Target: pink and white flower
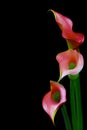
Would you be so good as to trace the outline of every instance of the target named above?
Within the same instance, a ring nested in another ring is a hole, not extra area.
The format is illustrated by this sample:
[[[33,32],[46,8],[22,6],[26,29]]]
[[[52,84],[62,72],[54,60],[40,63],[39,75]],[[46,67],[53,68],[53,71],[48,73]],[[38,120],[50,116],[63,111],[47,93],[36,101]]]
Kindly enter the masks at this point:
[[[56,60],[57,60],[59,64],[60,74],[59,81],[65,76],[71,74],[71,75],[75,75],[79,73],[82,69],[84,65],[84,60],[82,54],[80,53],[75,50],[69,49],[69,50],[62,52],[58,54],[57,53]],[[72,66],[71,68],[69,67]]]
[[[45,93],[45,97],[44,95],[42,102],[42,106],[45,111],[50,117],[54,125],[54,118],[56,114],[57,111],[62,104],[66,102],[66,91],[64,87],[62,86],[64,85],[59,84],[59,83],[54,81],[50,81],[50,86],[51,90],[49,92],[48,91],[46,95]]]

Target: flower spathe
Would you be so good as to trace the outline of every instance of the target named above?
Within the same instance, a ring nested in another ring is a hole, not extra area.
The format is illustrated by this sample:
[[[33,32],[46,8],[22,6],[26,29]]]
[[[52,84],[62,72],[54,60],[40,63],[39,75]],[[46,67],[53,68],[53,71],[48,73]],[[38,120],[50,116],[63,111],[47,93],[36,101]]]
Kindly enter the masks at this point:
[[[71,19],[55,11],[50,9],[50,11],[52,11],[55,17],[55,19],[62,32],[62,37],[66,39],[69,47],[73,49],[77,49],[80,45],[81,44],[84,42],[84,35],[81,33],[74,32],[72,28],[73,28],[73,23]]]
[[[46,93],[45,96],[43,98],[42,102],[42,106],[45,111],[50,117],[54,125],[54,118],[57,111],[62,104],[66,102],[66,91],[64,87],[62,86],[64,85],[59,84],[59,83],[54,81],[50,81],[50,89],[51,89],[48,93],[47,91],[47,95]],[[55,101],[52,97],[52,94],[58,92],[60,95],[60,100],[59,101]]]
[[[80,53],[75,50],[69,49],[69,50],[62,52],[58,54],[57,53],[56,60],[57,60],[59,64],[60,74],[59,81],[65,76],[71,74],[71,75],[75,75],[79,73],[82,69],[84,65],[84,60],[82,54]],[[71,69],[69,68],[70,64],[74,64],[75,66],[75,67]]]

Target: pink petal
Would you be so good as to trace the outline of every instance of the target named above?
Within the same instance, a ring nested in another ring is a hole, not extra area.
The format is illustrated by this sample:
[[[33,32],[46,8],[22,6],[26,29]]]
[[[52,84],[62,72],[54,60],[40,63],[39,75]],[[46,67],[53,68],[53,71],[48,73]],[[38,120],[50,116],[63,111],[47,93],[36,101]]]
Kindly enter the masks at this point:
[[[52,81],[50,81],[51,90],[44,96],[42,102],[42,106],[45,111],[50,117],[53,123],[54,123],[54,118],[57,111],[62,104],[66,102],[66,91],[64,87],[60,84],[56,82]],[[54,101],[52,98],[52,93],[53,91],[58,92],[60,92],[60,97],[61,97],[59,102]]]
[[[72,30],[73,24],[72,20],[65,16],[64,16],[61,14],[53,10],[49,10],[52,11],[55,17],[55,19],[62,32],[62,37],[66,39],[67,40],[69,40],[69,44],[72,44],[70,46],[74,49],[78,47],[78,46],[84,42],[84,35],[81,33],[80,33],[75,32]]]
[[[59,80],[60,80],[65,76],[70,74],[73,75],[78,74],[82,69],[84,65],[84,61],[83,57],[80,53],[75,50],[70,49],[66,51],[58,54],[56,57],[57,60],[59,64],[60,71],[60,75]],[[70,62],[71,63],[75,63],[76,67],[75,65],[75,68],[71,69],[69,69]]]
[[[64,30],[62,29],[67,30],[72,30],[73,22],[72,23],[71,19],[67,18],[68,17],[64,16],[61,14],[53,10],[49,10],[52,11],[55,17],[55,19],[61,30]]]
[[[64,30],[62,33],[63,38],[67,39],[67,41],[70,45],[69,46],[73,49],[77,49],[84,41],[84,35],[80,33],[77,33],[72,31],[72,32]]]

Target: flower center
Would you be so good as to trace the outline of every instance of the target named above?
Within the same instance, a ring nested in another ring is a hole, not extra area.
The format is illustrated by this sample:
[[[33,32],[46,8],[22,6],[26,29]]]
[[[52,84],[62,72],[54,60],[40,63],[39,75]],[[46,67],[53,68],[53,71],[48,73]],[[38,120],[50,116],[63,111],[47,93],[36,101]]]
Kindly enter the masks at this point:
[[[74,69],[76,66],[77,65],[73,62],[72,61],[69,65],[69,69]]]
[[[61,101],[60,100],[60,92],[57,91],[57,92],[52,93],[52,99],[57,102]]]

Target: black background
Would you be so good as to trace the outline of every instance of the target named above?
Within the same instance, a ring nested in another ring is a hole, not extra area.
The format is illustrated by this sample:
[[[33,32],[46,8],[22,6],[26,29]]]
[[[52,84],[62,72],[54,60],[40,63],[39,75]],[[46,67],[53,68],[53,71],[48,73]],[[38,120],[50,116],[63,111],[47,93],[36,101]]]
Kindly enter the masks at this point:
[[[74,25],[73,28],[76,32],[79,32],[84,33],[85,37],[85,41],[84,42],[80,47],[81,53],[83,54],[85,62],[84,67],[84,68],[81,72],[81,87],[82,99],[82,103],[84,122],[84,130],[86,130],[86,121],[87,111],[86,107],[87,103],[86,98],[86,92],[87,88],[86,86],[86,82],[87,76],[86,78],[87,70],[87,47],[86,40],[87,34],[86,29],[87,31],[87,26],[86,24],[87,22],[85,14],[86,12],[86,8],[84,8],[85,4],[85,3],[83,0],[82,2],[78,1],[77,3],[74,1],[66,1],[54,0],[56,1],[51,0],[47,0],[47,3],[44,4],[44,7],[42,2],[39,8],[41,9],[37,12],[37,10],[35,11],[37,15],[35,16],[37,17],[35,20],[35,33],[34,35],[37,40],[36,41],[38,42],[33,42],[32,45],[32,50],[33,50],[31,55],[33,55],[32,62],[33,66],[32,73],[32,84],[34,84],[32,88],[32,103],[31,107],[33,107],[32,110],[32,124],[35,124],[31,126],[37,128],[57,129],[65,129],[65,128],[61,112],[60,109],[58,112],[55,119],[56,124],[56,128],[53,126],[51,121],[48,116],[43,110],[41,104],[42,99],[45,93],[49,91],[50,87],[49,86],[49,79],[57,81],[59,74],[59,70],[58,65],[55,58],[56,54],[63,51],[67,50],[67,46],[64,39],[61,36],[61,32],[56,23],[55,24],[54,16],[50,13],[47,12],[48,9],[53,9],[72,19]],[[67,98],[69,99],[68,95],[69,93],[69,81],[66,76],[62,82],[62,84],[66,86],[67,92]],[[66,105],[69,107],[69,104]]]
[[[50,90],[49,81],[52,80],[58,81],[59,71],[58,64],[55,58],[56,54],[63,51],[67,50],[67,46],[65,40],[61,37],[61,32],[55,21],[54,17],[52,13],[47,13],[48,9],[53,9],[68,17],[72,20],[74,25],[73,28],[76,32],[80,32],[85,35],[85,39],[84,43],[80,46],[80,50],[84,57],[84,67],[80,74],[81,74],[81,87],[82,99],[82,103],[84,122],[84,130],[86,130],[86,123],[87,111],[86,107],[87,103],[86,96],[87,87],[86,82],[87,78],[86,74],[87,74],[87,36],[87,25],[86,14],[85,1],[77,1],[63,0],[48,0],[44,1],[34,1],[30,2],[10,3],[6,8],[8,9],[4,13],[4,30],[6,37],[4,38],[7,44],[5,46],[6,52],[7,52],[5,56],[6,60],[6,67],[5,67],[7,83],[8,83],[9,87],[5,89],[9,96],[6,101],[7,102],[5,112],[5,119],[8,123],[7,122],[7,127],[12,128],[34,129],[54,129],[52,130],[59,129],[65,129],[65,127],[62,115],[60,108],[55,118],[56,128],[53,125],[49,117],[44,111],[42,107],[42,99],[45,93]],[[66,76],[62,82],[62,85],[66,86],[67,92],[67,97],[69,100],[69,81]],[[69,105],[67,102],[67,106],[69,109]]]

